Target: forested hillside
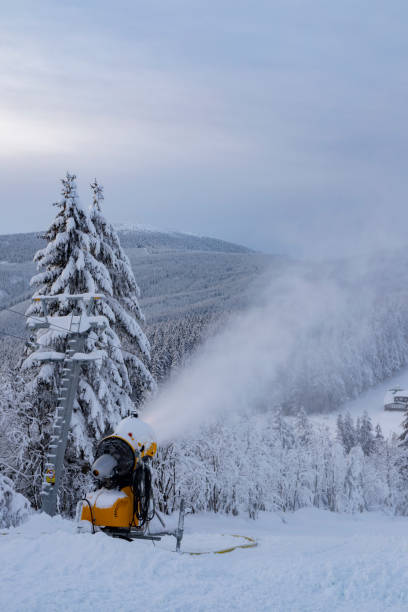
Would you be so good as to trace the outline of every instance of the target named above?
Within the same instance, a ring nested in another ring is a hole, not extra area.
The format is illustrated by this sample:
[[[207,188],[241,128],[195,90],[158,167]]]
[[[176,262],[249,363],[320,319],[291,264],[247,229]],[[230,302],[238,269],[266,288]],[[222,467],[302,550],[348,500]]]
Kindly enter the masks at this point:
[[[315,306],[324,302],[326,293],[333,293],[330,303],[314,324],[298,333],[288,356],[275,369],[271,368],[266,395],[261,403],[264,410],[280,404],[286,413],[293,414],[302,406],[308,412],[331,412],[344,402],[395,373],[408,363],[408,318],[406,309],[408,257],[406,250],[381,253],[377,256],[298,265],[286,258],[250,252],[238,246],[209,239],[187,236],[182,249],[182,235],[177,234],[177,248],[174,248],[174,235],[138,229],[119,232],[141,289],[141,305],[146,317],[145,329],[152,346],[152,369],[159,382],[166,380],[171,372],[183,366],[199,343],[222,326],[232,313],[243,312],[261,300],[273,301],[283,299],[297,308],[302,319],[301,291],[293,288],[283,297],[282,278],[301,278],[303,286],[308,283],[306,302]],[[34,270],[34,264],[28,261],[22,263],[1,263],[0,269],[3,306],[10,304],[19,315],[4,309],[0,311],[0,331],[25,336],[25,320],[23,316],[27,303],[18,304],[21,297],[31,295],[29,280]],[[20,245],[22,250],[31,244],[26,235],[0,237],[0,245]],[[273,327],[274,322],[270,319],[266,327]],[[201,250],[190,250],[192,243]],[[278,305],[271,316],[276,318]],[[263,297],[267,286],[268,298]]]
[[[231,312],[244,308],[251,300],[251,284],[272,265],[278,270],[286,263],[284,258],[255,253],[244,247],[211,238],[138,229],[122,229],[118,233],[137,277],[141,292],[141,305],[146,317],[146,330],[152,345],[152,368],[160,381],[166,378],[172,368],[181,363],[202,338],[204,330],[210,324]],[[36,234],[15,234],[0,237],[0,306],[0,331],[25,337],[25,320],[23,316],[32,292],[29,282],[36,269],[32,260],[35,250],[44,243]],[[21,314],[11,313],[8,307]]]
[[[143,294],[146,290],[150,296],[161,294],[162,286],[155,290],[155,285],[159,284],[167,278],[173,279],[178,272],[178,285],[171,291],[187,291],[192,282],[196,282],[201,274],[205,276],[208,282],[219,284],[216,275],[224,269],[232,275],[256,272],[257,268],[263,268],[269,258],[261,254],[256,254],[246,247],[215,239],[178,233],[170,233],[138,229],[122,229],[118,233],[122,245],[134,264],[138,266],[142,278]],[[44,241],[37,233],[0,235],[0,307],[20,302],[30,296],[29,281],[35,270],[33,259],[34,253],[44,246]],[[185,269],[185,277],[180,273],[181,269]],[[252,256],[257,263],[252,264]],[[164,283],[163,292],[167,289]],[[207,285],[201,284],[205,290]]]

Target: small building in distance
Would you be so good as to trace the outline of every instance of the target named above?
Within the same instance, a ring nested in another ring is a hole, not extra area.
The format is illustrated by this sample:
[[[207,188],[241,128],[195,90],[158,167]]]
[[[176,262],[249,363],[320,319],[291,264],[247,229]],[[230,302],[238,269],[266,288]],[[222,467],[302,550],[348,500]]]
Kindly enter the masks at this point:
[[[399,411],[404,412],[408,407],[408,389],[404,389],[398,386],[390,389],[387,392],[384,399],[384,410],[389,411]]]

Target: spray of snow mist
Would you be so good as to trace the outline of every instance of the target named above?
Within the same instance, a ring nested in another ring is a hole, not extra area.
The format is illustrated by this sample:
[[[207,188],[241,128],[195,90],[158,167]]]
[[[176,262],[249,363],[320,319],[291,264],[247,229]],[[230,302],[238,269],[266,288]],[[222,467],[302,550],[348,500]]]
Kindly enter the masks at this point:
[[[298,268],[294,267],[281,278],[266,278],[262,291],[258,291],[252,307],[241,313],[232,317],[221,332],[207,341],[194,356],[189,364],[164,387],[145,409],[144,417],[155,429],[160,441],[171,440],[200,425],[232,413],[242,414],[255,409],[267,409],[279,403],[279,372],[288,362],[301,338],[316,336],[323,321],[338,319],[346,307],[347,298],[334,282],[311,279]]]

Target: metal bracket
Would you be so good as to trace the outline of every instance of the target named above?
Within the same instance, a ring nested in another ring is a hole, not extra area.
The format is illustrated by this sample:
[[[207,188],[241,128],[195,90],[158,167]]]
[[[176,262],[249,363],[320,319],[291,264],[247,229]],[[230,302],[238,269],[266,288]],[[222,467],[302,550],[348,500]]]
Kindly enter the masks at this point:
[[[180,552],[181,543],[183,538],[184,532],[184,521],[186,513],[185,504],[184,499],[181,499],[180,504],[179,515],[178,520],[178,524],[177,528],[173,531],[169,530],[165,530],[158,532],[152,533],[151,536],[161,536],[168,535],[172,536],[176,538],[176,552]],[[162,525],[165,527],[165,525],[160,516],[156,513]]]

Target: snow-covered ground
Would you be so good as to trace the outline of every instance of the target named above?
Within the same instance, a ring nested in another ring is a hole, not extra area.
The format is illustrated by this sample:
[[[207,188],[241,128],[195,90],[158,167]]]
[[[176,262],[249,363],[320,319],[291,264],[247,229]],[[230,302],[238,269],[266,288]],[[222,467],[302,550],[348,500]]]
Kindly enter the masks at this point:
[[[399,435],[401,432],[401,426],[404,416],[404,412],[393,412],[384,410],[384,398],[387,391],[391,388],[398,386],[408,390],[408,368],[402,370],[397,374],[362,394],[359,397],[344,404],[340,410],[326,415],[314,415],[313,419],[318,422],[328,425],[331,430],[335,429],[337,416],[340,413],[350,412],[354,419],[362,415],[366,410],[371,418],[374,425],[380,423],[383,433],[387,436],[394,432]]]
[[[213,515],[191,516],[186,518],[185,548],[203,547],[203,542],[208,536],[208,545],[216,546],[225,542],[221,534],[240,534],[257,538],[257,548],[239,549],[227,554],[191,556],[167,551],[168,543],[128,542],[110,539],[103,534],[75,534],[72,522],[36,514],[21,528],[0,531],[0,606],[2,610],[50,612],[63,610],[88,611],[136,610],[183,611],[231,610],[288,612],[351,611],[383,612],[387,610],[405,612],[408,608],[408,519],[373,513],[358,515],[340,515],[314,509],[307,509],[285,517],[285,524],[278,515],[264,514],[257,522],[242,518]]]

